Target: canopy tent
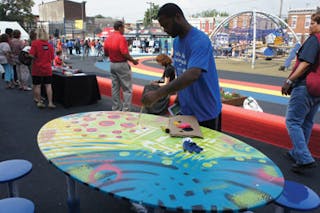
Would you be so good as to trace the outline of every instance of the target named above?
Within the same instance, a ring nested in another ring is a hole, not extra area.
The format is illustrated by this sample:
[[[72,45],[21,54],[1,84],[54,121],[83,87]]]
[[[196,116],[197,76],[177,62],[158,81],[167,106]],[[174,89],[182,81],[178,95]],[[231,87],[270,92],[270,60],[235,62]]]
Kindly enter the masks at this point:
[[[278,17],[264,12],[258,11],[245,11],[230,16],[225,19],[218,25],[210,36],[210,38],[214,46],[219,46],[220,39],[216,39],[223,34],[226,34],[228,39],[228,43],[244,43],[248,45],[252,45],[252,68],[254,68],[256,55],[256,50],[257,44],[266,44],[266,38],[274,37],[274,41],[272,42],[274,45],[278,45],[284,41],[288,44],[288,35],[287,30],[291,32],[292,36],[298,41],[297,37],[293,30],[283,20]],[[242,22],[242,26],[238,27],[237,24]],[[272,52],[267,51],[268,55]]]
[[[0,34],[4,34],[6,28],[10,28],[14,30],[20,30],[21,34],[21,39],[24,40],[28,40],[29,38],[29,34],[22,28],[18,22],[10,21],[0,21]]]
[[[114,33],[114,28],[112,27],[108,27],[104,28],[102,32],[96,35],[99,37],[102,38],[107,38],[113,31]]]

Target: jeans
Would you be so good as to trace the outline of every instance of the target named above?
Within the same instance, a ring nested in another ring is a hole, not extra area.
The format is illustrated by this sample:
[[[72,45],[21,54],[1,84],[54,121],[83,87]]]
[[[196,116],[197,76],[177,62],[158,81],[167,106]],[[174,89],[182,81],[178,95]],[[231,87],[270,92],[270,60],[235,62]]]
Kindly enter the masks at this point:
[[[297,164],[307,164],[315,161],[310,152],[308,148],[308,145],[311,134],[314,121],[315,114],[317,113],[320,103],[320,97],[314,97],[309,95],[306,85],[300,85],[293,88],[287,109],[286,116],[286,125],[291,141],[293,144],[293,149],[289,152],[295,159]]]

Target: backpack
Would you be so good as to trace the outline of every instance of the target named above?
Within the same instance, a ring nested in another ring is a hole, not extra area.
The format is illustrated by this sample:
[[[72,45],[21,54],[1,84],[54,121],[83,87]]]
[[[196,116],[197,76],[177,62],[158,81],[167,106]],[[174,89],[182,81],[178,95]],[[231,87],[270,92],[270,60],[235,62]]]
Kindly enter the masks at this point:
[[[23,50],[19,52],[18,58],[19,62],[25,65],[30,66],[32,62],[32,59],[29,55],[29,53]]]
[[[167,109],[169,104],[170,97],[169,96],[165,96],[167,97],[164,97],[159,100],[151,106],[149,107],[145,107],[143,112],[145,113],[159,115],[164,115],[167,113]],[[148,92],[151,91],[159,89],[160,87],[156,85],[146,85],[144,86],[143,95]]]

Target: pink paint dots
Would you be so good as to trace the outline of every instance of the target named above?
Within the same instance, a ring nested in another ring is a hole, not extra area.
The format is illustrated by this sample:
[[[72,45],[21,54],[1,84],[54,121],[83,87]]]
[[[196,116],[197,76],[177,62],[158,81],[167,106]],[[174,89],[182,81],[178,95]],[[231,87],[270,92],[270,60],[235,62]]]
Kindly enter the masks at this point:
[[[86,121],[92,121],[96,119],[94,118],[88,117],[84,117],[83,120]]]
[[[135,126],[135,124],[131,123],[123,123],[119,125],[125,128],[131,128]]]
[[[97,128],[89,128],[88,127],[87,132],[96,132],[97,130]]]
[[[131,117],[127,117],[126,120],[130,121],[139,119],[137,117],[129,116]]]
[[[74,129],[73,131],[77,132],[81,132],[82,130],[79,128]]]
[[[122,137],[123,136],[119,135],[115,137],[121,139]]]
[[[123,132],[120,130],[115,130],[111,132],[114,134],[121,134]]]
[[[104,138],[108,136],[104,134],[100,134],[99,136],[100,138]]]
[[[85,127],[89,125],[87,124],[81,124],[80,126],[81,126]]]
[[[109,115],[108,118],[111,119],[119,119],[120,117],[120,115]]]
[[[56,130],[47,130],[42,132],[41,133],[41,137],[42,137],[44,141],[48,141],[54,137],[56,133]]]
[[[103,126],[112,126],[116,123],[113,121],[102,121],[98,123],[100,124],[98,125]]]

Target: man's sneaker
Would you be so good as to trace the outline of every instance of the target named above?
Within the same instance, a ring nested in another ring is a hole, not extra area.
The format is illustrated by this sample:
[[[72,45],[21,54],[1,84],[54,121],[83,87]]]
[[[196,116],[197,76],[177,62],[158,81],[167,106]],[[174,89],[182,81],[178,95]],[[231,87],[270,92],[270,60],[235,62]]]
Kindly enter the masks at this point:
[[[296,163],[296,161],[292,155],[291,155],[289,151],[285,151],[287,152],[283,153],[283,157],[289,160],[293,163]]]
[[[131,202],[132,208],[132,210],[136,212],[137,213],[148,213],[148,211],[146,207],[141,204],[137,203],[135,203]]]
[[[302,164],[298,164],[296,163],[292,165],[291,170],[292,171],[296,173],[302,173],[307,170],[313,168],[317,167],[316,166],[316,162],[310,162],[312,163]]]

